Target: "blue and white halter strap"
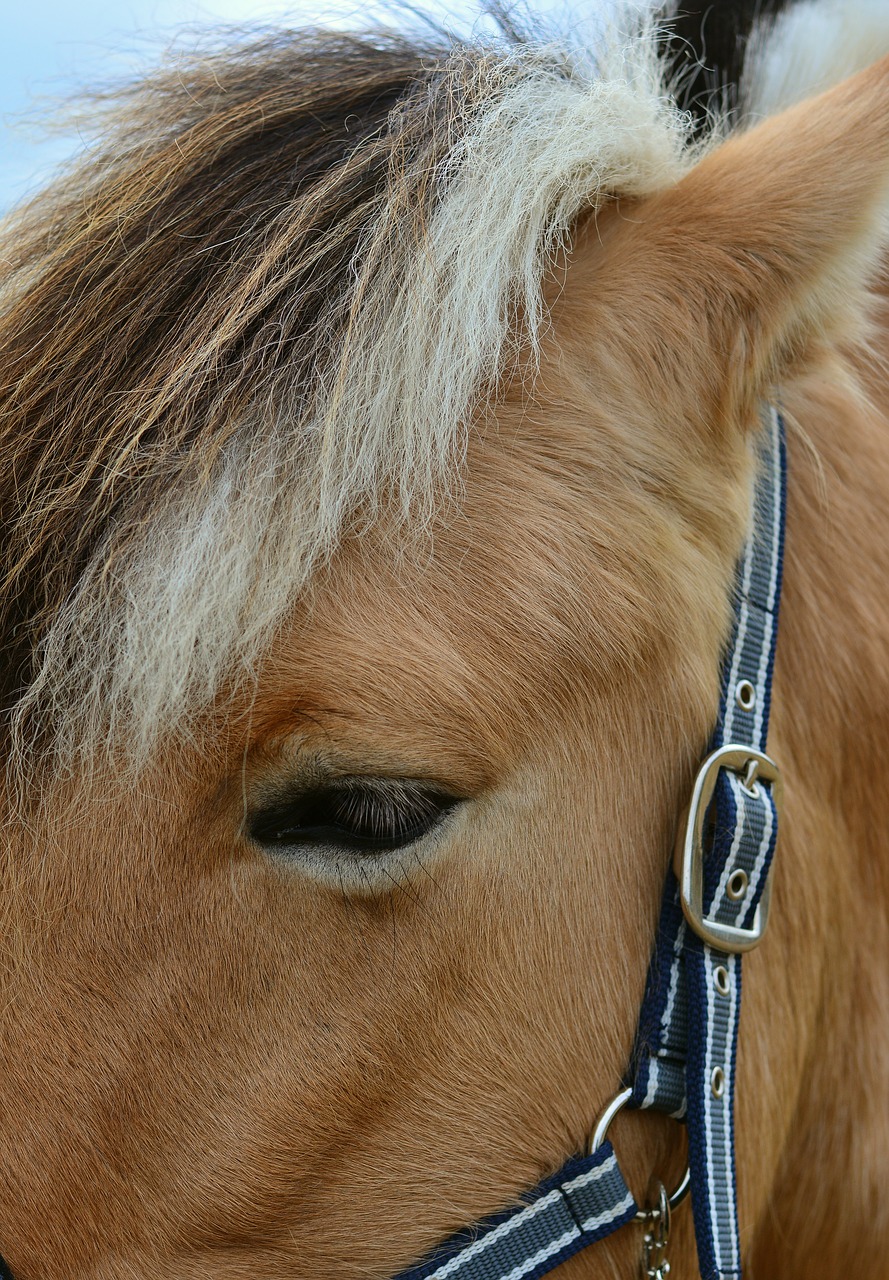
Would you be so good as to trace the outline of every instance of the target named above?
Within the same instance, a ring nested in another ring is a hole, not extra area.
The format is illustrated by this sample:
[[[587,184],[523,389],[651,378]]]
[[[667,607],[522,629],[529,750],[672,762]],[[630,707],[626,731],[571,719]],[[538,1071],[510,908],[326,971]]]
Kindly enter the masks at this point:
[[[669,871],[626,1090],[628,1106],[657,1109],[687,1123],[692,1201],[702,1280],[738,1280],[741,1274],[734,1153],[735,1064],[741,992],[741,956],[759,941],[768,917],[770,868],[776,844],[781,782],[774,764],[765,755],[782,572],[786,461],[783,424],[775,407],[763,409],[751,531],[738,567],[733,632],[725,655],[719,713],[709,753],[698,774],[688,812],[681,823],[674,868]],[[611,1143],[604,1141],[586,1156],[573,1158],[509,1209],[460,1231],[394,1280],[535,1280],[637,1216],[639,1209],[622,1175]]]

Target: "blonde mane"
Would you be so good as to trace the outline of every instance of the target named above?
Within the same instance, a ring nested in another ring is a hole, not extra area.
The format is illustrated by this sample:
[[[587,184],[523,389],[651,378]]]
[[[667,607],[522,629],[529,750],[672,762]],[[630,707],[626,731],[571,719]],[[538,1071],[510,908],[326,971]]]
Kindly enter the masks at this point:
[[[108,744],[143,762],[161,735],[181,729],[226,687],[250,675],[272,632],[348,527],[374,520],[384,506],[424,529],[444,494],[455,490],[472,414],[521,353],[535,353],[545,323],[540,284],[580,212],[615,194],[643,194],[675,181],[686,164],[687,125],[660,84],[651,30],[617,31],[595,54],[548,43],[434,46],[391,36],[344,37],[318,32],[284,33],[158,73],[113,104],[104,145],[5,229],[14,270],[4,289],[2,327],[8,336],[5,440],[18,508],[5,564],[5,589],[22,603],[13,622],[37,658],[15,655],[21,678],[12,718],[18,753],[39,739],[57,761],[82,768]],[[313,154],[327,145],[331,154],[312,170]]]

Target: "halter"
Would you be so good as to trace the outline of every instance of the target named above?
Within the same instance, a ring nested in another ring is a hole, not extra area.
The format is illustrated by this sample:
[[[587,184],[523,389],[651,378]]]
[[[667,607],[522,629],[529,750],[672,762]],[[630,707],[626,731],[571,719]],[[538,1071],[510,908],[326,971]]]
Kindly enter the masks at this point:
[[[710,751],[697,774],[688,808],[680,820],[673,867],[668,871],[657,932],[626,1086],[601,1117],[586,1155],[575,1157],[522,1198],[520,1205],[480,1221],[451,1237],[420,1263],[400,1273],[394,1280],[535,1280],[636,1217],[645,1222],[643,1274],[651,1280],[666,1278],[670,1213],[691,1189],[700,1272],[703,1280],[741,1280],[734,1149],[735,1067],[743,954],[759,944],[769,919],[771,867],[783,790],[778,768],[765,753],[780,596],[786,493],[786,458],[782,420],[775,407],[764,407],[750,532],[737,569],[734,624],[724,659],[720,705]],[[655,1203],[641,1211],[629,1190],[606,1135],[611,1119],[624,1106],[662,1111],[688,1125],[689,1170],[671,1196],[660,1186]]]

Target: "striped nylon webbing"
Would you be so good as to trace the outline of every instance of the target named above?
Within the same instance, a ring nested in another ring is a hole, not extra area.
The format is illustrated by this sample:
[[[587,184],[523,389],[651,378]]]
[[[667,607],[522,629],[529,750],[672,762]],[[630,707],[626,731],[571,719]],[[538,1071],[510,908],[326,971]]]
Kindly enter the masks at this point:
[[[700,1268],[704,1280],[736,1280],[740,1275],[734,1148],[734,1101],[735,1063],[741,991],[741,956],[725,954],[697,939],[683,919],[675,876],[669,873],[640,1022],[634,1064],[632,1106],[662,1110],[688,1122],[692,1194]],[[775,408],[764,409],[759,472],[755,488],[752,533],[739,566],[733,634],[726,654],[719,716],[711,750],[736,742],[764,752],[766,746],[781,583],[785,497],[785,460],[783,426]],[[718,778],[711,811],[715,833],[704,871],[705,916],[726,924],[745,926],[752,920],[766,884],[777,837],[777,816],[769,785],[759,781],[751,794],[737,775],[723,769]],[[745,870],[749,887],[740,902],[728,896],[728,878],[734,870]],[[755,690],[749,710],[740,705],[737,690],[743,680]],[[721,1071],[723,1088],[713,1088]]]
[[[621,1173],[611,1145],[605,1142],[592,1156],[570,1160],[560,1171],[529,1193],[520,1206],[484,1220],[452,1237],[416,1266],[400,1274],[396,1280],[535,1280],[589,1245],[610,1234],[635,1216],[637,1207]]]

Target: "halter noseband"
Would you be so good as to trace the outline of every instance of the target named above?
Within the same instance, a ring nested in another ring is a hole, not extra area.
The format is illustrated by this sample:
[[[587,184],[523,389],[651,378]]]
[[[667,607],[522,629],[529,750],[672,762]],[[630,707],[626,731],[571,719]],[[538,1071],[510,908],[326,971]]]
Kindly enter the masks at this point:
[[[765,753],[780,597],[786,494],[786,459],[783,424],[776,408],[763,408],[751,528],[737,571],[733,631],[724,659],[720,706],[710,751],[696,777],[689,806],[680,822],[673,868],[668,871],[655,943],[626,1086],[602,1115],[586,1156],[575,1157],[522,1198],[522,1204],[462,1230],[394,1280],[534,1280],[636,1217],[645,1220],[644,1274],[652,1280],[664,1280],[670,1212],[691,1188],[700,1273],[704,1280],[741,1280],[734,1151],[734,1091],[742,954],[758,945],[768,921],[771,864],[775,849],[782,790],[778,768]],[[626,1184],[606,1132],[611,1119],[623,1105],[662,1111],[688,1125],[689,1172],[671,1196],[661,1187],[655,1205],[640,1211]]]

